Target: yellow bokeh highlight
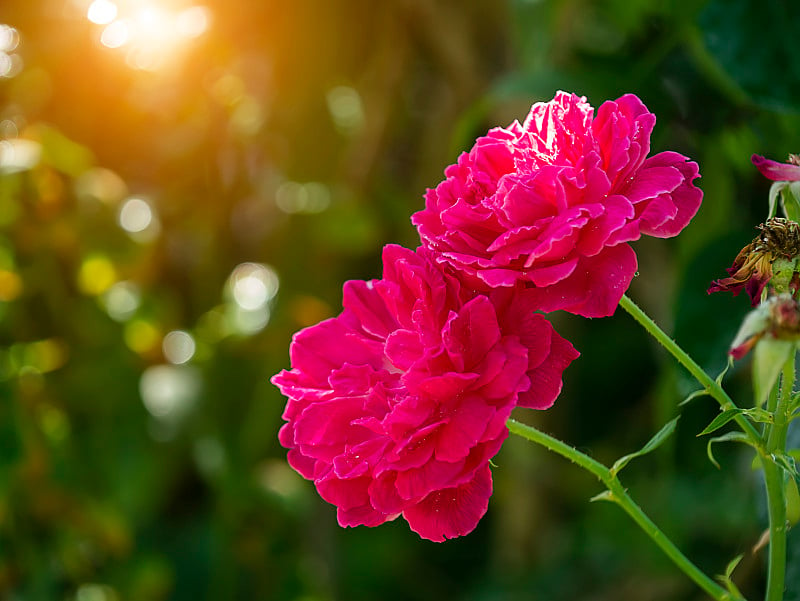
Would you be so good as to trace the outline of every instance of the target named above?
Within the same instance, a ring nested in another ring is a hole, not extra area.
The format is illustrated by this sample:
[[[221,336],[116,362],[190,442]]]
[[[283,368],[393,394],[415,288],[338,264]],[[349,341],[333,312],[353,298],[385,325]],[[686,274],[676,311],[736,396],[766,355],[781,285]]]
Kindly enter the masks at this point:
[[[221,105],[233,106],[239,102],[246,94],[246,89],[244,81],[239,77],[231,73],[227,73],[215,81],[211,88],[212,95]]]
[[[127,346],[133,351],[141,355],[149,354],[160,348],[161,344],[161,333],[157,327],[151,322],[141,319],[129,321],[126,325],[124,332],[124,339]]]
[[[303,295],[295,297],[290,301],[289,310],[294,321],[301,327],[306,327],[319,322],[332,316],[334,313],[333,309],[327,303],[316,297]]]
[[[23,289],[23,282],[19,275],[15,272],[7,270],[0,270],[0,301],[7,302],[12,301],[19,297]]]
[[[56,338],[50,338],[27,343],[18,343],[11,346],[8,350],[7,361],[3,368],[7,375],[20,375],[26,372],[39,375],[54,371],[62,367],[67,363],[69,356],[69,349],[63,340]]]
[[[43,217],[52,217],[60,210],[65,198],[64,184],[60,176],[55,170],[49,169],[42,169],[36,173],[35,180],[38,195],[36,207],[37,213]]]
[[[52,442],[57,443],[64,441],[70,435],[70,424],[66,414],[60,409],[48,404],[43,404],[39,409],[38,417],[40,426],[43,432]]]
[[[25,365],[17,372],[17,384],[19,392],[24,395],[30,397],[35,397],[41,394],[44,390],[44,378],[41,372],[34,367],[29,365]]]
[[[113,285],[117,280],[117,274],[114,265],[107,257],[100,255],[93,255],[86,258],[83,262],[79,270],[77,279],[78,287],[83,293],[93,296],[97,296],[103,293]]]
[[[66,345],[62,340],[51,338],[30,343],[25,345],[23,355],[24,364],[34,368],[41,373],[45,373],[53,371],[61,367],[67,362],[68,356],[68,349]]]

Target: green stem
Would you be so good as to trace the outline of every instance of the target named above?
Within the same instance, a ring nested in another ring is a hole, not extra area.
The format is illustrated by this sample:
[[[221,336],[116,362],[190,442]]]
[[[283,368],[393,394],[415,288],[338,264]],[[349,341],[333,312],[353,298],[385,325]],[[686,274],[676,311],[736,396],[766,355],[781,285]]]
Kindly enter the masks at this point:
[[[713,379],[671,338],[645,313],[627,296],[623,295],[619,305],[628,312],[651,335],[687,369],[704,388],[710,396],[718,402],[723,410],[737,409],[736,405],[720,384]],[[763,450],[764,444],[761,436],[751,422],[741,415],[737,415],[734,419],[743,431],[749,436],[756,448]]]
[[[795,378],[795,358],[793,353],[783,367],[782,381],[780,393],[769,395],[767,410],[773,415],[773,421],[765,427],[766,445],[766,452],[762,459],[767,497],[770,536],[769,541],[767,590],[765,601],[781,601],[783,597],[785,578],[787,523],[783,468],[774,461],[775,454],[784,454],[789,420],[788,415]]]
[[[594,499],[611,501],[619,505],[683,572],[716,601],[725,601],[742,600],[732,595],[697,568],[651,520],[628,494],[617,477],[609,468],[573,447],[534,428],[509,418],[507,424],[510,431],[532,442],[539,444],[578,465],[594,475],[607,486],[608,490]]]

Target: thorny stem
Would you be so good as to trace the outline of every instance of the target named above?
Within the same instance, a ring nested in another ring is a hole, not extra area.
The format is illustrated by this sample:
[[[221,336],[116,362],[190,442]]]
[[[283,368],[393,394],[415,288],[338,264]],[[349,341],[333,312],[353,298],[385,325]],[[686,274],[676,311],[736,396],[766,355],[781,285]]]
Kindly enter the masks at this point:
[[[737,415],[735,421],[750,439],[761,457],[763,466],[769,517],[769,540],[767,589],[765,601],[782,601],[785,581],[787,522],[783,467],[777,463],[776,458],[785,453],[789,416],[792,406],[792,395],[795,379],[795,357],[793,352],[783,368],[780,391],[775,390],[769,396],[767,410],[773,417],[773,421],[765,425],[763,436],[759,434],[751,422],[742,415]],[[620,305],[629,313],[681,363],[719,404],[723,410],[734,409],[737,407],[720,385],[707,374],[631,300],[623,295]]]
[[[775,462],[775,456],[785,452],[788,423],[788,414],[791,404],[791,397],[795,379],[795,358],[793,352],[783,368],[780,392],[769,396],[767,409],[773,416],[773,422],[765,424],[766,452],[762,457],[767,498],[769,525],[768,575],[765,601],[781,601],[783,597],[785,578],[787,523],[783,468]]]
[[[652,521],[629,495],[615,474],[606,466],[571,446],[531,426],[510,419],[506,422],[510,432],[543,446],[567,459],[593,474],[607,487],[607,491],[597,496],[594,500],[606,500],[615,503],[623,509],[636,523],[675,564],[704,591],[717,601],[745,601],[739,597],[735,597],[715,582],[694,565]]]
[[[677,359],[704,388],[710,396],[718,402],[722,410],[737,409],[736,405],[720,384],[713,379],[670,337],[645,313],[628,297],[623,295],[619,305],[624,309],[641,325],[671,354]],[[748,436],[759,451],[764,451],[764,442],[761,436],[751,422],[741,415],[737,415],[734,419],[739,426]]]

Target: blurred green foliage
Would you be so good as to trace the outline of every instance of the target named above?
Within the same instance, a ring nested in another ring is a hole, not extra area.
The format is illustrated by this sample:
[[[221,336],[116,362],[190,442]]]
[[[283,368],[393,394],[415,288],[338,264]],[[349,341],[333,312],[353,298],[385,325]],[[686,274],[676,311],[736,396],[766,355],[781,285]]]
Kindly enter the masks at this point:
[[[418,244],[409,219],[444,168],[489,127],[507,124],[561,88],[587,96],[595,106],[629,91],[638,94],[658,118],[652,149],[679,151],[700,162],[705,202],[694,221],[678,239],[638,241],[640,273],[629,293],[715,375],[720,371],[747,301],[705,293],[765,217],[768,185],[749,164],[753,151],[780,160],[800,145],[800,4],[778,0],[405,0],[205,1],[208,28],[179,48],[151,35],[145,58],[101,44],[103,27],[85,19],[90,1],[4,0],[0,21],[19,32],[0,67],[0,328],[0,598],[19,600],[273,599],[282,601],[367,600],[670,600],[703,598],[614,507],[586,502],[600,487],[585,474],[521,440],[509,440],[495,461],[495,493],[487,516],[469,537],[438,545],[420,540],[400,522],[371,529],[339,529],[333,509],[287,466],[277,439],[283,400],[267,379],[286,365],[291,332],[338,312],[343,280],[378,277],[383,243]],[[564,392],[552,411],[520,415],[608,463],[637,448],[674,414],[695,385],[624,315],[594,321],[556,314],[556,326],[583,354],[567,372]],[[694,437],[718,411],[709,399],[697,399],[686,407],[675,437],[656,453],[630,466],[623,479],[648,512],[703,569],[720,574],[733,556],[746,553],[733,578],[746,594],[759,598],[764,555],[750,552],[764,526],[758,481],[742,449],[719,447],[720,473],[706,460],[704,443]],[[793,533],[788,599],[799,599],[800,539]],[[748,402],[747,363],[727,378],[735,398]],[[164,0],[153,5],[176,11],[189,4]]]

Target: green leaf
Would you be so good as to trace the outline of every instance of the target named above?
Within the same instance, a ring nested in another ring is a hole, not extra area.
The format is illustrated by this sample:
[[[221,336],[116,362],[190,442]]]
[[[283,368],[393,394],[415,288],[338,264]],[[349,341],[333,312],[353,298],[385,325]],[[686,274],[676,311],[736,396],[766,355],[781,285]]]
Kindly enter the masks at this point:
[[[752,443],[745,433],[737,431],[732,431],[723,435],[716,437],[710,439],[707,445],[707,454],[709,459],[716,468],[721,469],[719,464],[714,457],[711,449],[713,444],[719,442],[741,442],[752,446]]]
[[[622,469],[634,458],[642,456],[651,452],[660,446],[675,430],[680,415],[663,426],[640,450],[622,457],[616,461],[610,469],[611,475],[616,475]]]
[[[796,412],[800,411],[800,393],[796,393],[791,396],[791,399],[789,404],[790,420],[795,418],[798,416],[793,414],[797,413]]]
[[[789,183],[787,189],[783,192],[787,196],[793,196],[794,202],[800,205],[800,181],[794,181]]]
[[[785,215],[790,221],[800,222],[800,199],[797,195],[793,193],[792,185],[786,185],[781,191],[781,200]]]
[[[678,406],[684,406],[696,398],[702,396],[711,395],[707,389],[700,389],[689,394]],[[726,366],[718,375],[715,379],[715,381],[721,388],[723,379],[727,372],[734,364],[733,356],[728,355],[728,360]]]
[[[742,599],[742,594],[731,579],[732,573],[744,557],[744,554],[740,554],[731,560],[727,565],[724,574],[717,576],[717,580],[721,582],[731,594]]]
[[[756,407],[745,411],[745,414],[753,421],[759,423],[774,423],[774,418],[773,414],[762,408]]]
[[[715,381],[718,385],[722,386],[722,384],[724,377],[728,371],[728,370],[732,368],[734,364],[734,360],[732,356],[728,355],[727,362],[725,367],[719,374],[715,379]]]
[[[800,477],[800,473],[798,473],[795,459],[792,455],[785,453],[778,453],[771,456],[774,462],[788,474],[792,478]]]
[[[761,408],[756,407],[751,409],[734,408],[726,410],[721,413],[701,432],[697,436],[702,436],[715,431],[737,417],[737,415],[742,415],[757,423],[774,423],[774,416],[769,412]]]
[[[795,342],[766,337],[757,343],[754,350],[753,369],[753,382],[756,405],[761,406],[767,398],[770,391],[778,380],[781,370],[795,348]]]
[[[780,195],[781,197],[781,192],[786,185],[786,182],[782,181],[776,181],[771,184],[768,199],[769,211],[767,219],[771,219],[777,215],[777,200]]]
[[[737,415],[741,415],[747,411],[739,408],[734,409],[728,409],[717,415],[707,427],[697,435],[699,437],[715,431],[734,419]]]
[[[729,562],[725,570],[724,575],[726,578],[730,578],[733,572],[740,562],[744,556],[744,554],[740,554]]]
[[[701,389],[693,392],[688,395],[684,400],[679,403],[679,407],[683,406],[687,404],[696,398],[703,396],[709,395],[708,389]]]

